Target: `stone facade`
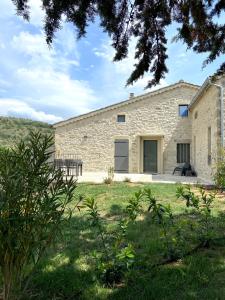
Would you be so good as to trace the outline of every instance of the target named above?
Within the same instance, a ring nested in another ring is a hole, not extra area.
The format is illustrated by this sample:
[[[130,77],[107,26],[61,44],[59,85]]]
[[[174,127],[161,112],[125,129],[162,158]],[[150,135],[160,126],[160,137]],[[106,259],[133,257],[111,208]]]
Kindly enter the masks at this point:
[[[55,125],[55,139],[56,155],[59,157],[73,155],[83,160],[83,165],[84,171],[107,171],[109,167],[114,166],[114,145],[115,139],[129,139],[129,173],[143,173],[143,141],[147,139],[153,139],[158,141],[158,173],[171,173],[177,164],[177,143],[191,143],[192,135],[192,130],[191,123],[193,113],[187,117],[179,117],[179,105],[184,104],[189,104],[198,90],[198,87],[184,82],[180,82],[170,86],[129,100],[94,112],[59,123]],[[117,123],[117,116],[124,113],[126,119],[125,123]]]
[[[216,164],[221,152],[221,118],[220,95],[220,90],[212,84],[208,86],[198,98],[195,104],[191,106],[190,110],[192,110],[190,114],[192,126],[192,158],[191,160],[193,165],[197,171],[200,178],[205,179],[212,179],[213,175],[216,170]],[[215,83],[220,85],[222,84],[221,79]]]

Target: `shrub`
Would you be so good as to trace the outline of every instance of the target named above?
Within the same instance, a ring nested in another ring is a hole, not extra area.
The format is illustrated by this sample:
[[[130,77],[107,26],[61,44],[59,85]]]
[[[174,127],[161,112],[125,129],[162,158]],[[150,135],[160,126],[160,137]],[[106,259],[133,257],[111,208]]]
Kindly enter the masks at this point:
[[[152,193],[151,189],[149,188],[144,190],[144,194],[147,198],[148,204],[149,202],[149,206],[148,210],[151,214],[152,219],[155,221],[161,226],[162,230],[162,235],[164,240],[165,254],[170,261],[174,260],[180,256],[182,251],[181,248],[181,242],[182,242],[179,228],[176,228],[175,224],[174,223],[174,218],[170,205],[164,205],[158,202],[157,200]]]
[[[108,176],[107,177],[103,179],[103,182],[106,184],[111,184],[113,182],[114,176],[114,168],[112,167],[111,166],[108,170]]]
[[[199,226],[198,225],[199,233],[199,237],[201,244],[201,246],[208,247],[211,241],[213,236],[212,227],[212,222],[211,224],[212,218],[212,205],[215,199],[215,193],[209,193],[207,194],[203,187],[199,187],[199,195],[197,195],[191,191],[191,190],[190,186],[180,186],[177,190],[177,197],[179,198],[183,198],[186,202],[186,206],[192,208],[193,208],[199,213],[200,217]]]
[[[216,167],[216,171],[214,175],[214,180],[217,188],[222,190],[222,192],[225,188],[225,150],[222,150],[221,152],[221,156],[220,160],[218,160]]]
[[[123,181],[129,183],[131,182],[131,178],[127,177],[125,177]]]
[[[29,278],[31,272],[42,257],[46,249],[51,245],[60,229],[60,225],[64,217],[64,213],[68,203],[72,200],[73,192],[75,188],[75,183],[72,178],[68,181],[64,182],[62,173],[47,162],[53,153],[49,150],[53,144],[53,140],[52,136],[31,132],[26,143],[22,140],[13,150],[5,150],[0,152],[0,255],[0,266],[3,278],[3,294],[4,300],[18,299],[22,289]]]
[[[121,219],[116,229],[113,233],[109,233],[105,227],[103,220],[100,216],[98,211],[97,204],[94,198],[87,198],[84,202],[84,206],[88,209],[88,213],[91,222],[90,225],[97,228],[98,236],[101,241],[101,249],[99,254],[95,251],[93,255],[95,259],[96,263],[96,269],[98,277],[103,281],[103,283],[110,286],[121,282],[125,275],[129,271],[133,264],[135,260],[135,251],[133,245],[126,240],[126,235],[127,229],[129,224],[135,221],[142,208],[141,203],[143,195],[142,191],[138,191],[140,192],[135,193],[134,197],[130,199],[127,206],[125,210],[126,218]]]
[[[107,184],[111,184],[113,182],[112,178],[107,177],[103,179],[103,183]]]
[[[112,167],[111,166],[108,170],[108,178],[111,178],[112,182],[114,179],[114,168]]]

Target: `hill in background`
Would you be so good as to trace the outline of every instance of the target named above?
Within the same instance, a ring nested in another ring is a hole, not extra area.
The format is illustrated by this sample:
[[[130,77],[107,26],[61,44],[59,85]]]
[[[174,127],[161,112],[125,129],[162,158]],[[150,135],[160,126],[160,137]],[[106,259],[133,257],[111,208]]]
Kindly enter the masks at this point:
[[[30,130],[36,130],[40,131],[44,133],[53,133],[53,127],[50,125],[46,123],[37,121],[33,121],[28,119],[17,118],[11,117],[0,117],[0,146],[6,147],[10,147],[12,146],[18,141],[22,138],[26,138],[26,137]]]

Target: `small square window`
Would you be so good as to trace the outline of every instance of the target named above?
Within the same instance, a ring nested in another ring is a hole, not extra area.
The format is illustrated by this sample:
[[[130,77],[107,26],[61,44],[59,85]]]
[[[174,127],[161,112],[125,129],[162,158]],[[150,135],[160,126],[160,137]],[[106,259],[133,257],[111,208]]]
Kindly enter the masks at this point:
[[[126,122],[125,121],[125,115],[117,115],[117,122],[122,123]]]
[[[179,116],[184,117],[188,117],[188,105],[179,105]]]

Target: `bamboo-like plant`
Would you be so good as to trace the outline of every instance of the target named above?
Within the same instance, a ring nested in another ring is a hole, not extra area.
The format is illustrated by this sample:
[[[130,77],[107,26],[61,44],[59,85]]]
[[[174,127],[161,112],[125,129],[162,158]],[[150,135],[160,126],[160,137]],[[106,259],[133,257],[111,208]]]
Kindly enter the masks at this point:
[[[60,170],[56,170],[53,164],[49,163],[52,155],[53,137],[36,132],[31,132],[26,141],[21,141],[13,150],[0,151],[0,268],[3,279],[3,296],[4,300],[9,300],[18,299],[29,278],[34,267],[42,257],[46,249],[51,245],[60,229],[60,225],[64,218],[64,213],[68,203],[72,200],[74,190],[76,186],[75,182],[72,177],[69,181],[63,181],[63,174]]]

